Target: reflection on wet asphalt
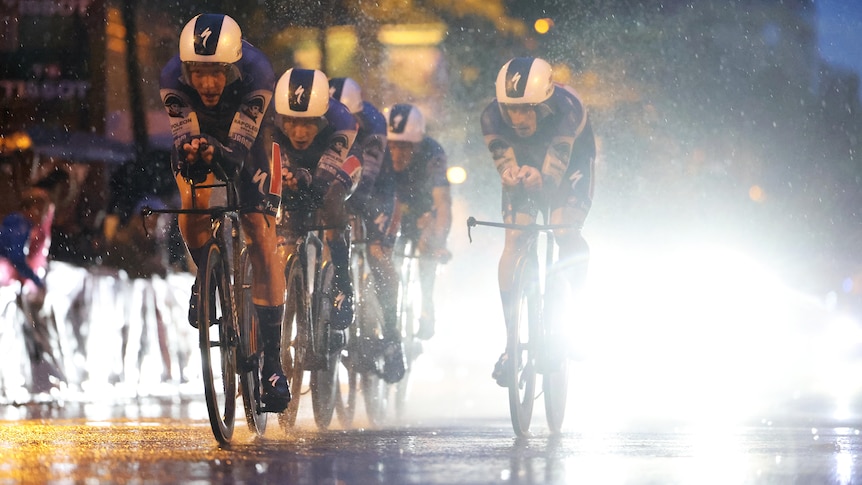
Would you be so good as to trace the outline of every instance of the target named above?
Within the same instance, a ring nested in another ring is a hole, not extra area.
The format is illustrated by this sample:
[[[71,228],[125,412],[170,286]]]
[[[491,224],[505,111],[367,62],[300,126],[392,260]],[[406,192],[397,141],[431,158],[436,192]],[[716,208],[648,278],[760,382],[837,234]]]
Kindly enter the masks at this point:
[[[654,423],[618,429],[571,429],[556,437],[548,436],[540,420],[533,438],[515,439],[506,416],[440,421],[419,420],[414,424],[385,428],[318,431],[307,416],[288,435],[271,419],[265,438],[254,438],[239,420],[233,444],[220,448],[214,441],[207,420],[195,402],[146,402],[123,406],[33,406],[2,410],[6,420],[0,428],[0,483],[206,483],[377,484],[611,483],[616,484],[693,483],[739,484],[758,483],[858,483],[862,472],[858,459],[862,446],[858,428],[830,427],[821,429],[802,423],[778,425],[766,422],[753,426],[662,427]]]

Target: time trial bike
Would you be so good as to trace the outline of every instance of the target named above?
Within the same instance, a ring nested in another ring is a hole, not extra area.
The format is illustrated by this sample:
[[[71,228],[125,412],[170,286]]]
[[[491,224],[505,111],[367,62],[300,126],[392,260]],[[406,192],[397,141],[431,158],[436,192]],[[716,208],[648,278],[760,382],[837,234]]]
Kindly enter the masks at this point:
[[[504,307],[504,314],[507,330],[506,363],[505,368],[511,420],[516,436],[529,436],[534,402],[544,393],[545,414],[549,429],[553,433],[559,433],[562,427],[566,407],[568,384],[567,359],[560,355],[558,343],[548,336],[559,337],[550,331],[552,326],[560,323],[553,320],[559,317],[556,304],[561,298],[557,296],[560,286],[553,270],[558,257],[555,251],[553,231],[576,228],[569,224],[554,225],[497,223],[477,220],[470,216],[467,220],[468,238],[472,242],[471,229],[478,225],[524,231],[528,237],[527,249],[517,260],[514,272],[511,297]],[[541,391],[537,390],[537,375],[540,371],[543,375]],[[545,234],[545,244],[539,244],[539,234]],[[551,363],[548,358],[551,354],[560,357]]]
[[[261,399],[263,391],[261,380],[262,352],[263,347],[251,295],[252,267],[240,222],[241,210],[237,189],[232,181],[207,184],[192,184],[192,209],[155,209],[144,207],[141,214],[146,217],[154,213],[189,214],[209,214],[211,222],[211,236],[206,245],[207,250],[197,269],[196,282],[198,289],[196,297],[197,318],[204,390],[211,427],[216,440],[225,445],[231,441],[234,431],[237,396],[237,378],[249,429],[257,435],[262,435],[266,428],[265,406]],[[224,205],[205,208],[195,208],[199,191],[211,191],[223,188],[226,201]]]
[[[358,394],[362,394],[365,411],[371,427],[379,427],[385,422],[387,409],[389,386],[382,377],[384,344],[382,339],[383,311],[377,296],[374,279],[367,258],[367,245],[364,220],[354,214],[351,218],[351,274],[353,282],[356,320],[354,325],[348,331],[347,345],[342,358],[343,368],[341,374],[342,384],[339,388],[336,411],[342,425],[346,428],[352,426],[358,403]]]
[[[279,251],[285,264],[286,290],[286,305],[282,331],[282,366],[294,396],[278,419],[286,433],[296,425],[301,397],[310,392],[314,417],[317,427],[324,430],[330,425],[335,408],[336,394],[339,386],[338,371],[343,343],[339,342],[340,337],[330,324],[336,290],[334,284],[334,267],[325,252],[324,230],[338,228],[319,224],[319,210],[291,203],[296,207],[285,207],[286,217],[280,224],[287,235],[279,245]],[[306,371],[310,373],[308,388],[303,383]]]

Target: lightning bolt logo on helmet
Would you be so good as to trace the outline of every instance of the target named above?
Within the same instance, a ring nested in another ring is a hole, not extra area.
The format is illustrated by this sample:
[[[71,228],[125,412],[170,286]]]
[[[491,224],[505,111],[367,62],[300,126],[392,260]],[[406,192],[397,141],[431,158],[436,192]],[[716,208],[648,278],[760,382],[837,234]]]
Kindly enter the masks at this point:
[[[403,121],[404,117],[400,113],[395,115],[392,119],[391,126],[393,130],[403,130],[402,125],[403,127]]]
[[[202,41],[202,45],[205,49],[206,48],[208,40],[212,33],[211,29],[208,26],[200,35]]]
[[[294,92],[294,98],[295,98],[293,102],[298,104],[303,102],[302,101],[302,97],[305,92],[305,88],[301,85],[297,87],[297,88]]]
[[[512,91],[518,91],[518,83],[520,82],[521,78],[521,74],[522,73],[519,72],[515,73],[511,80],[512,84]]]

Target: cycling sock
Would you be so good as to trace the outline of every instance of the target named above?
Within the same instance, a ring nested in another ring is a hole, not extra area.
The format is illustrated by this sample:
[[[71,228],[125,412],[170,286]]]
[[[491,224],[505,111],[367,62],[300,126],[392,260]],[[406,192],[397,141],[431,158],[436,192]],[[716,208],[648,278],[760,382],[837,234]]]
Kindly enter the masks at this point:
[[[281,344],[281,334],[284,305],[272,306],[254,305],[258,316],[261,335],[263,339],[264,353],[264,373],[269,373],[281,368],[280,352]],[[271,368],[276,366],[276,370]]]

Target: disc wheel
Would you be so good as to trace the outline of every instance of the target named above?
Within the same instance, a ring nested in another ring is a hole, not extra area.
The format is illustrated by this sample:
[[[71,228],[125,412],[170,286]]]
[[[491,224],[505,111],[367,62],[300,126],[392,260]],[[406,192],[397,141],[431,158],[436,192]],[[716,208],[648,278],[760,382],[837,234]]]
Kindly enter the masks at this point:
[[[233,435],[235,418],[237,390],[236,373],[236,338],[227,265],[219,248],[214,243],[210,247],[206,260],[202,265],[198,275],[199,290],[198,297],[198,326],[205,396],[212,430],[217,441],[224,444],[229,443]]]

